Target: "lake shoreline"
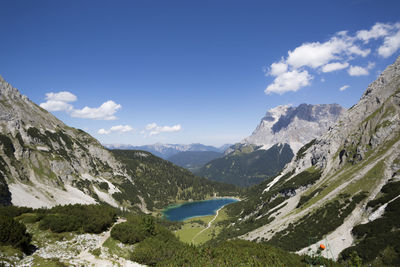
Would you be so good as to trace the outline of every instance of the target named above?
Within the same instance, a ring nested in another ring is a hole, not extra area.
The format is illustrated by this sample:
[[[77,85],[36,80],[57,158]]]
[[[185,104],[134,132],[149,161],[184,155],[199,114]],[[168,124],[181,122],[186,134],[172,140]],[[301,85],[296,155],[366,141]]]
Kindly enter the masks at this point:
[[[215,215],[217,211],[221,209],[227,205],[233,203],[240,201],[240,199],[236,197],[213,197],[208,199],[196,201],[189,201],[181,203],[174,204],[169,206],[163,210],[161,211],[162,217],[173,221],[185,221],[194,218],[199,217],[210,216]],[[168,218],[172,215],[167,215],[167,213],[171,210],[178,209],[183,206],[199,203],[199,204],[213,201],[214,200],[228,200],[232,201],[226,204],[222,203],[223,205],[209,211],[209,214],[201,214],[185,217],[183,215],[183,219],[177,220],[172,219]]]

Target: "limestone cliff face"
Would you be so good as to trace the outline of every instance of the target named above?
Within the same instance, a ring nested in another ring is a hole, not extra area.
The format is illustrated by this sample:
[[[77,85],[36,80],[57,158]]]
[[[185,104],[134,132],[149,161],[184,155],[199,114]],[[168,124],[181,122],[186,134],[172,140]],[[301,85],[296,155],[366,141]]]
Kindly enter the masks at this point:
[[[110,196],[115,191],[120,191],[110,181],[110,177],[116,174],[123,176],[127,179],[131,179],[124,171],[120,163],[116,161],[109,151],[103,148],[99,142],[83,131],[72,128],[67,126],[52,115],[32,102],[0,77],[0,124],[1,132],[0,151],[1,179],[3,184],[7,184],[7,188],[3,187],[2,202],[9,204],[37,207],[71,203],[95,203],[100,200],[115,206],[120,205]],[[105,182],[109,184],[109,192],[103,192],[93,184]]]
[[[306,253],[310,236],[317,242],[311,248],[315,249],[315,245],[319,242],[327,243],[330,248],[326,257],[337,258],[342,250],[356,243],[350,231],[356,226],[377,218],[375,210],[367,207],[368,202],[380,197],[382,187],[400,180],[400,57],[382,73],[377,80],[370,84],[358,103],[341,115],[335,125],[328,129],[321,137],[301,148],[293,159],[273,181],[259,185],[247,201],[254,209],[246,209],[246,201],[240,203],[243,207],[237,211],[240,218],[235,225],[236,229],[247,228],[254,229],[241,237],[248,239],[268,240],[272,243],[290,250]],[[385,216],[384,209],[386,204],[395,200],[387,196],[379,212]]]
[[[267,149],[278,143],[288,143],[295,154],[300,148],[313,139],[319,137],[331,126],[335,123],[340,116],[344,113],[345,109],[337,104],[324,104],[316,105],[302,104],[297,107],[285,106],[279,106],[269,110],[263,118],[260,123],[251,135],[243,140],[242,143],[247,144],[251,144],[263,146],[263,149]]]

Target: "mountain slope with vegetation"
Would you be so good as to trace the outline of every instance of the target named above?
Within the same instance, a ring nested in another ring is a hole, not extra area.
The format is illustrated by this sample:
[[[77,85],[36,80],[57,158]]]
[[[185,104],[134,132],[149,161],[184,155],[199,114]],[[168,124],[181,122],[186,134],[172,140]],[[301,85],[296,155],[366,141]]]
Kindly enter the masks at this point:
[[[238,143],[234,148],[230,147],[233,151],[223,157],[214,160],[208,163],[195,173],[212,180],[233,184],[240,186],[250,186],[256,184],[273,177],[282,170],[285,165],[293,158],[293,153],[288,144],[278,144],[273,146],[267,150],[259,149],[259,147],[250,145],[242,146]]]
[[[266,242],[288,250],[303,253],[316,250],[320,243],[327,245],[326,257],[342,260],[357,256],[365,263],[377,266],[388,265],[396,266],[399,261],[398,235],[399,225],[392,219],[399,216],[398,201],[399,192],[397,184],[400,178],[400,57],[390,66],[367,89],[358,103],[348,110],[333,127],[322,136],[299,151],[293,161],[287,165],[280,175],[253,188],[248,192],[246,200],[227,206],[227,213],[232,219],[225,223],[227,227],[217,239],[231,238],[237,235],[244,239]]]
[[[132,150],[111,150],[112,154],[121,162],[126,166],[126,171],[130,176],[135,177],[134,185],[127,183],[122,185],[121,192],[114,193],[113,197],[122,201],[127,198],[141,195],[143,200],[146,204],[148,209],[161,209],[172,203],[175,203],[182,200],[202,200],[208,197],[212,197],[216,194],[226,196],[234,196],[238,195],[238,188],[232,185],[210,181],[204,178],[197,177],[187,170],[180,167],[176,166],[170,162],[157,157],[148,152]],[[141,193],[146,191],[146,194]]]

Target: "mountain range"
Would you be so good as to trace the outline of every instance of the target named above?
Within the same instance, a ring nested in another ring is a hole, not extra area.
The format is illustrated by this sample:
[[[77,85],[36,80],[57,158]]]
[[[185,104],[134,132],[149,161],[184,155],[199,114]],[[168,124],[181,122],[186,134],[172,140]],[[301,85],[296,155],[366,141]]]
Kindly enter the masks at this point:
[[[110,149],[141,150],[147,151],[155,155],[164,159],[167,159],[172,156],[180,152],[193,151],[210,151],[222,153],[229,147],[232,145],[230,144],[226,144],[219,147],[205,145],[198,143],[190,144],[184,145],[186,144],[167,144],[157,143],[155,144],[149,145],[135,146],[131,145],[115,144],[105,144],[104,146]]]
[[[141,210],[143,212],[148,212],[155,208],[162,208],[179,200],[202,199],[208,196],[236,194],[234,187],[227,186],[198,177],[187,171],[155,156],[145,151],[110,151],[104,148],[98,141],[82,130],[72,128],[66,125],[51,114],[34,103],[0,77],[0,204],[7,205],[27,206],[36,208],[49,207],[59,204],[70,204],[79,203],[83,204],[106,203],[115,207]]]

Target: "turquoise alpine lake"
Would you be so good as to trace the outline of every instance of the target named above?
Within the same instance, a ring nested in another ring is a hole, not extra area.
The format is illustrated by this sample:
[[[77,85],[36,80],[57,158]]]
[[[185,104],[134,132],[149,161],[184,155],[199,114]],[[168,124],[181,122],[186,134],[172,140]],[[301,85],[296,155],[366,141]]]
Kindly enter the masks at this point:
[[[185,202],[185,203],[179,205],[171,206],[164,210],[163,213],[166,218],[172,221],[182,221],[194,217],[211,215],[215,215],[217,210],[226,205],[238,201],[237,199],[231,198],[217,198],[219,199],[214,199],[202,201]]]

